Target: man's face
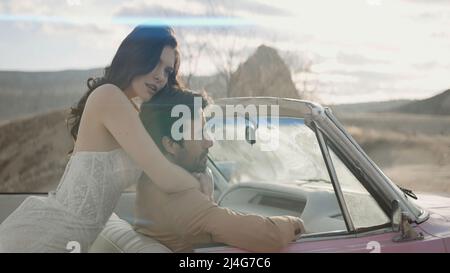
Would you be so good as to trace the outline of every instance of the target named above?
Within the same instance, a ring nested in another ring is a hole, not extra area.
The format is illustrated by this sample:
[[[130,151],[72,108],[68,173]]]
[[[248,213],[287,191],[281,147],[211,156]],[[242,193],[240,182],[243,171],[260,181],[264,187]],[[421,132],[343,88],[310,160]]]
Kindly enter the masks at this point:
[[[173,158],[175,162],[174,163],[184,168],[190,172],[204,172],[206,168],[207,158],[209,148],[213,146],[213,142],[205,138],[203,134],[203,128],[205,123],[205,119],[202,112],[200,113],[201,121],[196,124],[192,121],[191,128],[191,136],[189,140],[185,139],[175,150],[174,154],[172,154]],[[201,136],[201,140],[195,140],[194,135]]]

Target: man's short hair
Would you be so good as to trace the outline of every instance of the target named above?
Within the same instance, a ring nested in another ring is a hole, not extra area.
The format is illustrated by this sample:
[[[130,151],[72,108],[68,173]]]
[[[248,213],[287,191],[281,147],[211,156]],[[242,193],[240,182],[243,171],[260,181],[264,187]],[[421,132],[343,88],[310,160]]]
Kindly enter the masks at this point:
[[[178,105],[185,105],[190,109],[191,115],[191,119],[194,119],[194,113],[200,109],[194,109],[194,98],[198,97],[202,99],[201,106],[203,110],[208,104],[208,99],[206,93],[201,94],[190,90],[167,87],[154,95],[151,100],[142,104],[140,111],[139,116],[145,128],[161,151],[162,153],[166,152],[162,144],[162,138],[165,136],[178,143],[183,146],[183,139],[176,141],[171,137],[171,131],[173,124],[181,117],[171,117],[172,108]]]

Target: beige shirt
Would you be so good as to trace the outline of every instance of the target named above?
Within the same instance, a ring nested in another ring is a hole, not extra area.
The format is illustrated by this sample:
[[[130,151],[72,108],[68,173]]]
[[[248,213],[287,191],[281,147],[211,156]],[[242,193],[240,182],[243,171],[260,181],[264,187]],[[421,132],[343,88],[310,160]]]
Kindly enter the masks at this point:
[[[135,227],[136,231],[149,236],[159,241],[175,252],[191,252],[194,245],[217,242],[255,252],[275,252],[286,246],[295,239],[295,231],[300,229],[301,225],[298,218],[291,216],[284,216],[266,217],[255,215],[238,213],[226,208],[220,207],[215,203],[209,200],[203,193],[196,189],[170,194],[163,192],[144,175],[137,186],[136,201],[136,219]]]

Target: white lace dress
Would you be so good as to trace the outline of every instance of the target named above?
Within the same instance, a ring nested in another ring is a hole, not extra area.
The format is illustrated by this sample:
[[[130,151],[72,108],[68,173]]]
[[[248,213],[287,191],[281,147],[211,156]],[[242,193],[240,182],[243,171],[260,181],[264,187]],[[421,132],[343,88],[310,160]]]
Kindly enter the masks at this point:
[[[56,191],[49,193],[48,197],[30,196],[0,225],[0,252],[69,252],[71,244],[79,245],[81,252],[87,252],[89,248],[103,228],[113,211],[123,190],[132,184],[137,182],[142,172],[130,157],[120,148],[109,152],[78,152],[72,155],[69,161]]]

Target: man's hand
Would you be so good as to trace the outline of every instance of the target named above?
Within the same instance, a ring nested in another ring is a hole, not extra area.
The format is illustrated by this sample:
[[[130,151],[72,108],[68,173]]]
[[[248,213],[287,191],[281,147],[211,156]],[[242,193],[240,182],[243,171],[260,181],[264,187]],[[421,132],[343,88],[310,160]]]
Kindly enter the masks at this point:
[[[295,240],[296,240],[300,239],[302,235],[306,233],[306,229],[303,220],[299,218],[297,218],[297,226],[295,232]]]
[[[197,178],[200,183],[200,188],[201,192],[205,194],[208,198],[210,201],[214,201],[213,195],[214,193],[214,183],[211,171],[208,169],[203,173],[193,172],[192,175],[196,178]]]

